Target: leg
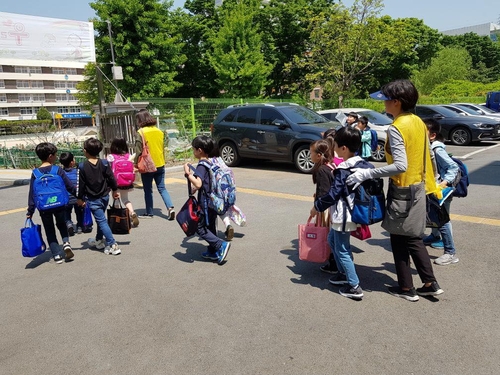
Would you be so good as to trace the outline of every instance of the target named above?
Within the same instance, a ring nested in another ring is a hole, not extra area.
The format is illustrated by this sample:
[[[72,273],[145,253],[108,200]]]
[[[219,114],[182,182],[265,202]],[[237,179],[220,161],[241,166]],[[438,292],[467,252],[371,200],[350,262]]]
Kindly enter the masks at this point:
[[[54,216],[56,220],[56,225],[62,238],[63,244],[63,250],[65,254],[65,259],[68,260],[74,257],[71,246],[69,242],[69,237],[68,239],[69,233],[68,228],[66,224],[67,211],[65,209],[58,211],[54,212]],[[70,227],[73,229],[73,226]]]
[[[54,223],[53,214],[52,213],[40,212],[41,219],[47,239],[47,241],[53,257],[60,254],[60,250],[56,235]],[[65,223],[64,224],[64,228],[66,228]]]
[[[429,284],[436,281],[433,271],[432,266],[428,252],[420,237],[407,237],[407,248],[410,254],[421,280],[425,284]]]
[[[88,203],[92,211],[92,213],[97,224],[97,231],[96,240],[101,240],[104,236],[106,240],[106,245],[110,246],[116,242],[107,221],[106,215],[106,211],[109,201],[109,196],[105,196],[98,199],[93,200],[89,200]]]
[[[345,271],[348,283],[351,287],[355,287],[359,286],[359,279],[356,273],[352,254],[350,247],[350,232],[334,231],[335,251],[339,260],[340,265]]]
[[[216,231],[216,225],[217,215],[215,211],[208,209],[208,226],[205,220],[204,213],[198,225],[197,232],[198,236],[204,240],[209,243],[208,252],[214,253],[220,248],[223,242],[220,238],[215,235]]]
[[[165,186],[165,171],[164,167],[161,167],[156,170],[158,171],[153,174],[154,175],[154,179],[157,186],[157,188],[162,198],[167,209],[171,209],[175,207],[174,206],[171,200],[171,198]]]
[[[149,215],[153,215],[153,196],[152,185],[154,173],[143,173],[142,175],[141,173],[141,178],[143,186],[144,196],[146,208],[146,214]]]
[[[328,237],[328,241],[330,248],[332,252],[334,261],[337,267],[339,272],[345,274],[345,270],[342,265],[339,258],[335,248],[335,231],[332,229],[330,229]]]
[[[133,205],[129,199],[128,194],[129,196],[129,191],[127,190],[119,190],[120,196],[122,201],[125,206],[129,211],[131,215],[134,213]]]
[[[83,228],[83,207],[81,207],[76,204],[74,205],[74,209],[77,221],[77,228]]]
[[[396,269],[398,282],[399,286],[404,290],[409,290],[413,288],[413,283],[410,266],[410,260],[408,246],[407,242],[409,237],[400,235],[390,234],[391,246]]]

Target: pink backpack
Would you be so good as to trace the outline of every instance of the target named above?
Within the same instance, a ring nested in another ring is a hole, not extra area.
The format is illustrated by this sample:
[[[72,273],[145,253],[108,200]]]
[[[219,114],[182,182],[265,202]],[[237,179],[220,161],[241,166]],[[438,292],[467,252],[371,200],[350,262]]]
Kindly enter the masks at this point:
[[[132,185],[135,179],[134,168],[133,162],[129,160],[130,156],[128,153],[123,155],[112,154],[114,160],[112,163],[112,170],[114,175],[117,182],[118,187],[128,187]]]

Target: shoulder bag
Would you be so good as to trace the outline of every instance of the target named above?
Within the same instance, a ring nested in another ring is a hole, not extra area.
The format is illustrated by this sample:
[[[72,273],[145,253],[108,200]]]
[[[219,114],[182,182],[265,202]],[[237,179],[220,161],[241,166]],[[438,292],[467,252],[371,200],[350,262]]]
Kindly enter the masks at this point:
[[[140,173],[152,173],[158,171],[151,156],[145,137],[144,132],[141,132],[142,128],[139,132],[142,139],[142,144],[143,146],[141,155],[139,155],[138,160],[137,166]]]

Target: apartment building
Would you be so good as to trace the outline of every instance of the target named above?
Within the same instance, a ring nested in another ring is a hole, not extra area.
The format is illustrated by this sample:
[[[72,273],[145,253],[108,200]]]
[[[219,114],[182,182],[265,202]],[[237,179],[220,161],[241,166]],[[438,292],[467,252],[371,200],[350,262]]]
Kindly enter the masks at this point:
[[[93,23],[86,22],[39,17],[0,12],[0,120],[17,120],[36,119],[36,114],[41,107],[45,107],[53,116],[54,120],[63,126],[88,126],[92,124],[91,115],[80,107],[75,96],[77,83],[83,80],[84,67],[89,62],[95,62],[95,53]]]

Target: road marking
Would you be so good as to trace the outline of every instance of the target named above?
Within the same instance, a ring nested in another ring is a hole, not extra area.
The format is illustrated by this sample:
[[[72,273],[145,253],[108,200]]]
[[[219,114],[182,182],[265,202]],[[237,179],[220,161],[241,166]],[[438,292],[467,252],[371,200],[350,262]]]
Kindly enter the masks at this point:
[[[494,145],[477,150],[465,155],[456,158],[461,159],[466,159],[476,154],[492,149],[500,146],[500,142],[499,144]]]
[[[313,197],[292,194],[275,192],[261,190],[255,189],[238,187],[236,191],[253,195],[254,195],[299,201],[309,202],[313,203]],[[495,226],[500,226],[500,219],[494,219],[470,216],[466,215],[451,214],[450,218],[455,221],[459,221],[471,223]],[[165,179],[166,184],[186,184],[186,179],[170,178]],[[0,216],[26,211],[27,207],[4,211],[0,211]],[[136,186],[143,186],[138,184]]]

